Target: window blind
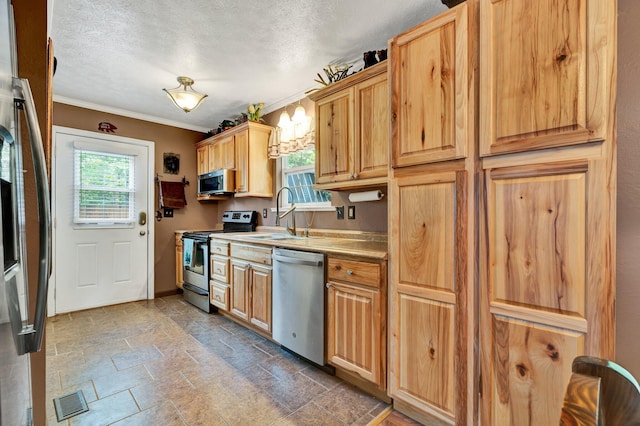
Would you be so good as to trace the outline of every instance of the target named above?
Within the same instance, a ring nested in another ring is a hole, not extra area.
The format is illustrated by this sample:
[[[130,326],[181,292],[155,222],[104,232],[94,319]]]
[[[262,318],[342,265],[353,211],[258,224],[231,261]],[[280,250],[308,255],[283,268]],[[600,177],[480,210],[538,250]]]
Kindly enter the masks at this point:
[[[74,222],[78,224],[129,224],[135,222],[135,156],[94,151],[75,148],[74,153]]]

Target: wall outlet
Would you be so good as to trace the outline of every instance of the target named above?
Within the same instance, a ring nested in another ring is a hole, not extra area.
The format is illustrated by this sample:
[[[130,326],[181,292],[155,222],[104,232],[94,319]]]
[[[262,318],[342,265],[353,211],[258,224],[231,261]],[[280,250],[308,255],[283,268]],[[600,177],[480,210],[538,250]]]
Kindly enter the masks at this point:
[[[341,207],[336,207],[337,220],[338,219],[344,219],[344,206],[339,206]]]
[[[266,219],[268,215],[268,210],[267,208],[263,208],[262,213],[262,217]]]
[[[355,219],[355,206],[348,206],[348,211],[347,215],[348,219]]]

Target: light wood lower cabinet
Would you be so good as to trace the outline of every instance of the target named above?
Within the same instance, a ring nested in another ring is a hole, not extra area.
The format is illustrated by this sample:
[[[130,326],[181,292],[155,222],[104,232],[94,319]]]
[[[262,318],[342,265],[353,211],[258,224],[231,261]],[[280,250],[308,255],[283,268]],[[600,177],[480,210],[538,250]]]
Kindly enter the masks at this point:
[[[327,359],[329,363],[356,374],[362,378],[375,384],[381,389],[386,388],[386,263],[378,263],[328,257]]]
[[[210,303],[220,309],[227,311],[229,310],[229,286],[223,283],[215,281],[210,281]]]
[[[182,232],[175,232],[175,250],[176,272],[176,285],[178,288],[182,288],[184,283],[183,274],[183,251]]]
[[[210,303],[215,306],[225,311],[229,311],[229,290],[230,286],[229,267],[229,242],[224,240],[212,239],[210,243],[210,261],[209,270],[211,275],[210,284]]]
[[[272,312],[271,308],[272,296],[272,281],[271,248],[237,243],[231,243],[230,276],[230,291],[229,312],[235,316],[252,325],[269,333],[272,331]]]
[[[407,176],[395,173],[389,187],[390,253],[395,255],[389,263],[389,394],[394,400],[394,405],[425,424],[473,424],[472,397],[468,391],[473,388],[473,337],[474,309],[472,296],[473,250],[468,244],[474,223],[469,215],[469,199],[467,171],[455,169],[461,165],[448,164],[450,170],[418,174],[406,167]]]

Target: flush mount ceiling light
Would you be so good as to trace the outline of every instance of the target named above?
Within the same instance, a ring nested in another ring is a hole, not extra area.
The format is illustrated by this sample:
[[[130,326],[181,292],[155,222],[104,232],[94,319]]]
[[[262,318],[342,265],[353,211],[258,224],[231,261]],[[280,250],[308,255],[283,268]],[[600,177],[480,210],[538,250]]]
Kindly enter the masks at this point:
[[[198,107],[200,103],[209,95],[196,92],[191,86],[194,84],[194,80],[188,77],[180,76],[176,78],[180,85],[175,88],[167,90],[168,89],[163,89],[176,106],[183,110],[187,113]]]

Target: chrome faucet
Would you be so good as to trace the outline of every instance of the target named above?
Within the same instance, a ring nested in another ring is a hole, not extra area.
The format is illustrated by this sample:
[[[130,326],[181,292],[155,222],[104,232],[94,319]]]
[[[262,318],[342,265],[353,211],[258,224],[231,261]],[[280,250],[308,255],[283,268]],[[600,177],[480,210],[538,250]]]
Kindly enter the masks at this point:
[[[292,227],[287,226],[286,228],[289,234],[296,236],[295,211],[295,205],[292,199],[291,204],[291,208],[285,212],[281,216],[279,211],[280,204],[279,200],[281,192],[285,189],[287,189],[293,198],[294,194],[290,188],[284,185],[277,193],[276,200],[276,226],[280,226],[280,220],[284,218],[291,213],[292,219]]]

